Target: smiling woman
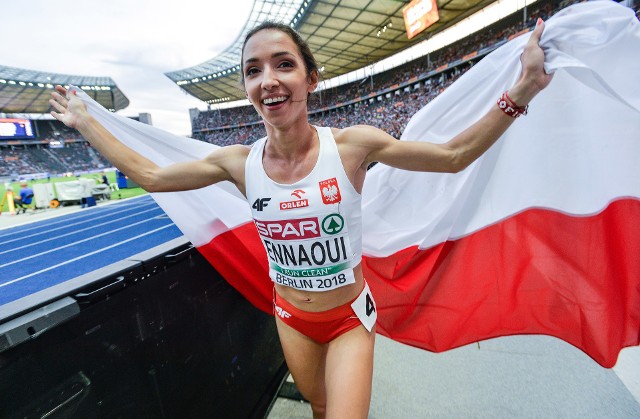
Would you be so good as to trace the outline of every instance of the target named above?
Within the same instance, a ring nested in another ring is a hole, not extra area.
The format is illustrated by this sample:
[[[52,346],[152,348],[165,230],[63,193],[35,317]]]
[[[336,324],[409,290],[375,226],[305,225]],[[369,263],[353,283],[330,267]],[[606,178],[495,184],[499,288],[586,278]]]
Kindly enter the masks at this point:
[[[263,118],[268,133],[276,135],[274,128],[304,130],[308,137],[315,137],[315,132],[308,124],[306,116],[307,110],[306,98],[316,89],[318,82],[318,68],[309,49],[299,36],[287,26],[268,22],[260,26],[248,34],[243,48],[241,69],[244,88],[248,99]],[[296,161],[293,167],[283,167],[284,160],[277,165],[283,172],[291,174],[291,170],[301,169]]]
[[[57,86],[51,101],[54,117],[75,128],[118,168],[146,190],[156,192],[190,190],[229,180],[250,203],[258,234],[265,249],[273,291],[273,312],[288,366],[301,392],[311,403],[314,417],[367,417],[370,405],[377,307],[362,272],[362,230],[361,193],[368,166],[375,160],[400,169],[418,171],[457,172],[465,168],[486,151],[507,129],[519,114],[512,110],[524,108],[552,79],[543,69],[544,55],[538,43],[545,25],[539,20],[521,56],[522,73],[514,86],[478,121],[445,143],[398,141],[381,130],[367,126],[355,126],[344,129],[311,126],[307,118],[307,98],[318,86],[318,69],[309,48],[289,26],[266,21],[247,34],[243,47],[241,62],[243,87],[248,98],[263,119],[267,135],[250,147],[236,145],[217,149],[201,160],[186,161],[162,167],[123,144],[93,117],[75,92]]]

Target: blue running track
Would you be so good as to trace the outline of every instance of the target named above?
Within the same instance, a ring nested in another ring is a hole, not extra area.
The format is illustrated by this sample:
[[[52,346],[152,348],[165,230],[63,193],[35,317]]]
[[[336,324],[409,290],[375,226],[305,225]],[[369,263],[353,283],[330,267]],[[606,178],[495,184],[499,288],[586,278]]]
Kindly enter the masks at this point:
[[[150,196],[146,195],[110,205],[89,208],[82,211],[51,219],[0,231],[0,305],[10,302],[127,258],[183,235],[180,231]]]

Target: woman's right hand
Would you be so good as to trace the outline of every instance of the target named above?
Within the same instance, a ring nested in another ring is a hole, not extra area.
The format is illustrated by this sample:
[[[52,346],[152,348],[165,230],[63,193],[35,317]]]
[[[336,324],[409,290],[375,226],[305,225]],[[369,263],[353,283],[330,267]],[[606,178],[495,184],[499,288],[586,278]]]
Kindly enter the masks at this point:
[[[86,106],[81,99],[76,96],[76,91],[68,91],[63,86],[57,85],[55,87],[55,91],[51,93],[52,98],[48,101],[55,110],[51,111],[51,115],[58,120],[62,122],[67,126],[74,129],[78,129],[78,126],[82,118],[88,115]]]

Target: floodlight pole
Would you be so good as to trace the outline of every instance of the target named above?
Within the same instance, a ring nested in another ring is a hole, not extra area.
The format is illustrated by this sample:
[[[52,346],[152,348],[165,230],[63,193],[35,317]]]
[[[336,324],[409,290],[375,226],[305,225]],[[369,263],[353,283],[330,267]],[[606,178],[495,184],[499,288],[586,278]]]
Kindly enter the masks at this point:
[[[372,93],[374,91],[373,74],[373,65],[371,65],[370,72],[371,70],[370,81],[371,89]]]
[[[369,64],[370,72],[370,82],[371,92],[373,93],[374,86],[373,85],[373,69],[374,65],[369,58],[368,54],[367,56],[367,60]]]

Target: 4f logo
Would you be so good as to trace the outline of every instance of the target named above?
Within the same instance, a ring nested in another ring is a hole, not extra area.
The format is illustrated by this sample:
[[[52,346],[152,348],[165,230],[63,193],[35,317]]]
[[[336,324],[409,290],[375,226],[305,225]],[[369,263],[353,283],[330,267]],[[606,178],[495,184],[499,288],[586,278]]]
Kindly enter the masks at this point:
[[[257,198],[251,207],[257,211],[263,211],[264,208],[268,206],[268,202],[272,199],[270,198]]]
[[[280,307],[276,305],[275,308],[277,315],[284,319],[292,317],[291,316],[291,314]]]

